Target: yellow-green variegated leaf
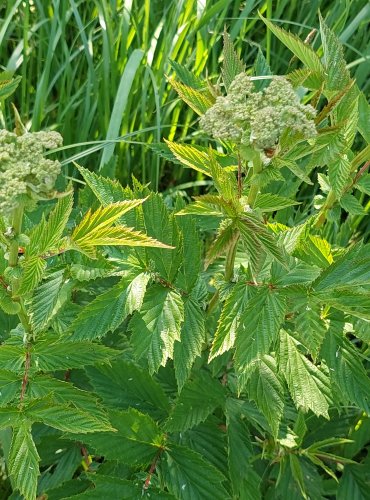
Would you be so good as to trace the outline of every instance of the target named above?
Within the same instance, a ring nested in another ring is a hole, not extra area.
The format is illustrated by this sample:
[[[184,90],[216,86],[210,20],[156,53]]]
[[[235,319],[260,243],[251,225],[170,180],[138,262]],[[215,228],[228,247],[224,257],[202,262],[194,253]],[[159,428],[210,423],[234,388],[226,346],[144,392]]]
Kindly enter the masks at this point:
[[[96,246],[124,246],[157,247],[170,249],[174,248],[161,242],[153,238],[152,238],[141,232],[124,226],[116,226],[112,227],[107,227],[100,230],[94,230],[87,234],[82,238],[72,238],[70,247],[85,254],[90,257],[94,258],[96,254]]]
[[[101,207],[93,213],[89,210],[73,232],[69,242],[70,247],[85,254],[90,257],[94,258],[96,254],[96,246],[145,246],[167,248],[173,248],[150,237],[139,231],[120,225],[114,226],[113,224],[125,213],[143,203],[144,199],[126,200],[121,202],[109,204],[105,207]]]
[[[178,94],[182,100],[188,104],[198,115],[202,115],[213,105],[215,101],[215,97],[211,93],[207,87],[200,90],[195,89],[184,84],[176,81],[172,78],[167,79],[171,85]]]

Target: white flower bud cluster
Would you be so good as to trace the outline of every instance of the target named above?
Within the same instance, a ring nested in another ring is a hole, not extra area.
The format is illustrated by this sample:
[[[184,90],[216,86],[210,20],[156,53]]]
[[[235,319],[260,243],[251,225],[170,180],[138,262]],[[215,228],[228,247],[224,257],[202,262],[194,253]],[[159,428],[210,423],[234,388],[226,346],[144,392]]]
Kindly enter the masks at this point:
[[[200,120],[201,125],[204,130],[215,138],[232,141],[245,144],[249,143],[257,149],[263,150],[275,147],[284,131],[288,129],[304,138],[311,138],[317,134],[313,119],[316,113],[315,109],[311,106],[302,104],[290,83],[283,77],[274,78],[268,87],[261,92],[254,92],[252,81],[244,72],[236,76],[230,87],[226,96],[218,97],[215,103]]]
[[[34,198],[47,197],[53,189],[56,179],[60,172],[62,166],[59,162],[44,158],[43,153],[45,149],[53,149],[62,145],[62,136],[56,132],[46,132],[26,133],[19,136],[6,130],[0,130],[0,214],[7,216],[22,202],[29,202]]]

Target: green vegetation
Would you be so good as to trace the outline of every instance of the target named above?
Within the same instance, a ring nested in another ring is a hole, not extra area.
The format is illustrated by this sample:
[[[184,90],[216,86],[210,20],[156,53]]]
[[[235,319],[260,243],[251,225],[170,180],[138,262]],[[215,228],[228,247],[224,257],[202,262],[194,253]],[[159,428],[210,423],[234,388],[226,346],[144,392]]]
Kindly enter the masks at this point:
[[[147,144],[159,143],[163,137],[199,144],[196,116],[187,106],[181,105],[164,77],[174,75],[178,63],[184,65],[195,76],[208,75],[215,83],[222,47],[222,33],[225,26],[248,68],[254,64],[260,45],[274,74],[285,74],[294,63],[291,53],[264,26],[258,16],[258,11],[268,18],[276,20],[278,25],[295,32],[304,40],[318,25],[318,9],[345,46],[345,56],[361,90],[369,94],[369,66],[370,46],[367,34],[370,10],[367,0],[343,1],[287,1],[193,0],[69,1],[18,0],[0,5],[0,60],[4,68],[23,77],[13,99],[24,123],[34,131],[56,127],[63,137],[65,146],[78,145],[61,153],[61,160],[80,153],[76,160],[90,169],[98,170],[116,154],[117,162],[112,161],[107,172],[112,176],[116,164],[116,175],[125,185],[133,174],[144,183],[150,180],[153,190],[160,186],[162,190],[180,183],[197,180],[194,176],[159,159]],[[112,144],[104,148],[103,159],[100,141],[122,137],[126,137],[114,149]],[[3,127],[10,129],[12,112],[6,111]],[[315,48],[321,47],[318,35],[312,35],[311,42]],[[69,176],[78,174],[69,162]]]
[[[367,499],[369,489],[370,397],[369,360],[370,328],[370,253],[368,212],[370,208],[370,117],[367,58],[370,54],[364,34],[370,10],[367,2],[330,3],[260,2],[133,2],[36,2],[3,6],[0,46],[9,71],[0,76],[1,119],[0,146],[0,389],[1,497],[16,500],[138,498],[189,500]],[[299,36],[286,31],[276,19],[284,20]]]

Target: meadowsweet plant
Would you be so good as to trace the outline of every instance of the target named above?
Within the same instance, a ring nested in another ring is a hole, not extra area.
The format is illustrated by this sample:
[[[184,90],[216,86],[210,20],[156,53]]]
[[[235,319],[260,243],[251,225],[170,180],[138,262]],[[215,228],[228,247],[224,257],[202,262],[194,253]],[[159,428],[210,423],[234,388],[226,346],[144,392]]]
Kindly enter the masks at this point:
[[[216,83],[201,80],[180,64],[169,82],[183,100],[199,115],[199,130],[209,147],[169,141],[157,148],[167,159],[192,169],[209,179],[209,189],[191,200],[179,190],[164,197],[133,179],[132,189],[77,165],[84,186],[76,194],[70,184],[59,190],[54,186],[61,165],[44,151],[59,146],[62,138],[56,133],[28,133],[18,124],[15,132],[1,131],[1,254],[0,439],[10,498],[80,499],[84,498],[225,499],[348,498],[354,492],[366,499],[369,480],[367,449],[370,436],[368,359],[370,335],[370,248],[357,228],[369,209],[369,106],[348,72],[339,41],[320,17],[320,51],[264,19],[267,26],[293,53],[300,65],[285,75],[274,75],[260,51],[253,69],[245,66],[225,33],[222,68]]]

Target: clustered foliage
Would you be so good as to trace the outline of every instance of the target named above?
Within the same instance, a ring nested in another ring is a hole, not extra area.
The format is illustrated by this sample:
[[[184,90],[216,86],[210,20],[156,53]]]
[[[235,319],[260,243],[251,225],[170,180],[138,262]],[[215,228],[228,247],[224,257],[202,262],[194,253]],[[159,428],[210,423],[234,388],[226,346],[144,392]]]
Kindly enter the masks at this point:
[[[19,135],[5,130],[0,130],[0,214],[7,216],[21,204],[26,205],[30,208],[35,205],[32,201],[39,200],[48,197],[52,197],[55,182],[61,171],[60,162],[47,159],[43,156],[44,149],[54,149],[62,144],[62,138],[58,132],[43,132],[27,133]]]
[[[200,124],[206,132],[215,138],[232,141],[238,144],[251,145],[260,150],[275,148],[280,138],[284,132],[297,133],[301,139],[310,138],[316,136],[316,129],[313,119],[316,113],[315,109],[310,105],[302,105],[291,84],[283,77],[275,77],[268,87],[261,91],[255,91],[251,78],[244,72],[236,76],[230,85],[227,95],[217,97],[215,104],[200,118]]]
[[[305,66],[282,77],[273,76],[266,62],[256,65],[269,82],[251,79],[225,33],[222,74],[225,96],[219,96],[217,88],[193,78],[188,69],[178,66],[182,81],[169,80],[179,95],[200,117],[201,128],[212,136],[209,149],[166,141],[166,157],[193,169],[212,180],[212,189],[190,201],[179,193],[165,198],[134,179],[132,189],[77,165],[85,186],[76,195],[68,184],[55,202],[42,200],[35,211],[26,212],[29,198],[53,196],[54,182],[46,183],[46,173],[55,168],[38,156],[39,168],[23,171],[45,147],[45,134],[2,134],[19,147],[30,144],[19,160],[26,189],[14,204],[3,208],[0,260],[0,323],[3,340],[0,350],[0,440],[13,493],[9,498],[33,500],[39,495],[49,500],[95,498],[141,498],[195,500],[317,498],[348,498],[355,490],[366,499],[369,480],[367,452],[370,435],[370,380],[367,373],[370,336],[370,251],[355,230],[370,191],[369,160],[369,130],[361,116],[370,116],[369,107],[348,73],[339,41],[320,18],[323,60],[310,46],[265,20],[266,24]],[[297,196],[300,187],[317,181],[319,192],[305,204]]]

